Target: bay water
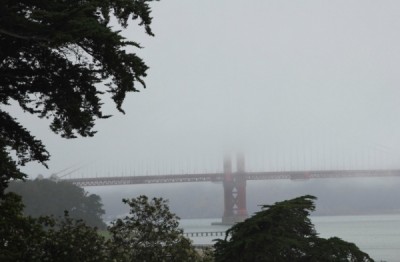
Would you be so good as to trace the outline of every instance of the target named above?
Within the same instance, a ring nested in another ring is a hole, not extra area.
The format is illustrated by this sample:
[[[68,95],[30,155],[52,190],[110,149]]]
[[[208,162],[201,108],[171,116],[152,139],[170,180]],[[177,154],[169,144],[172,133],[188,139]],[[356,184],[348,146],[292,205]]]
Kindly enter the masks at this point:
[[[400,215],[369,215],[367,216],[313,216],[311,219],[320,237],[327,238],[335,236],[349,242],[355,243],[361,250],[369,254],[375,261],[400,262]],[[213,222],[219,222],[221,219],[183,219],[179,222],[185,233],[194,232],[219,232],[228,230],[229,226],[219,225],[212,225]],[[195,245],[214,244],[213,239],[225,237],[223,236],[189,236]]]

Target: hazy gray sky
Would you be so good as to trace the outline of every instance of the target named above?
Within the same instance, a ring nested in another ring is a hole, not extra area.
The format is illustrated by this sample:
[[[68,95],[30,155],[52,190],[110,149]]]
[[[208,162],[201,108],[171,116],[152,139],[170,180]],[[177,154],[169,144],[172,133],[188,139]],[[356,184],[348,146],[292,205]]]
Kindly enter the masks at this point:
[[[43,140],[52,155],[49,171],[36,164],[30,164],[23,170],[35,177],[39,173],[47,174],[78,163],[86,165],[79,173],[104,175],[111,173],[145,172],[148,165],[152,172],[213,171],[222,166],[223,152],[240,150],[246,153],[249,169],[287,169],[400,167],[400,72],[400,1],[329,1],[319,0],[297,1],[190,1],[168,0],[152,3],[154,38],[146,36],[134,23],[123,34],[145,46],[139,53],[150,67],[146,81],[148,88],[128,96],[124,104],[125,116],[115,111],[113,103],[105,98],[105,111],[114,114],[113,118],[96,122],[98,133],[94,138],[64,140],[51,133],[46,122],[25,116],[19,111],[14,114],[39,138]]]

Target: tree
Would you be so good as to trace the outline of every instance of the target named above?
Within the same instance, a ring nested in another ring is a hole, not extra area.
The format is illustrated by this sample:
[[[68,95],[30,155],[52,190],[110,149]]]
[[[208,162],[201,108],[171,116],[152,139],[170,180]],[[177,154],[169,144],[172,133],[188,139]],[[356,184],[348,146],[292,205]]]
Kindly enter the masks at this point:
[[[179,224],[179,217],[169,211],[167,201],[160,198],[154,198],[150,200],[145,196],[140,196],[131,200],[125,199],[122,201],[130,206],[130,214],[124,218],[116,220],[109,229],[111,236],[112,247],[111,256],[119,261],[192,261],[196,259],[197,255],[189,240],[183,236],[183,231],[178,228]]]
[[[313,201],[317,198],[307,195],[295,199],[278,202],[273,205],[264,205],[263,210],[242,222],[235,225],[226,232],[226,236],[224,240],[218,240],[215,245],[215,258],[217,262],[222,261],[313,261],[347,261],[362,262],[373,261],[368,255],[358,249],[354,244],[346,242],[338,238],[323,239],[318,237],[313,225],[309,218],[310,212],[316,208]]]
[[[44,0],[40,1],[18,0],[3,0],[0,4],[0,166],[0,190],[4,190],[9,179],[19,179],[23,176],[17,167],[31,161],[36,161],[45,164],[50,156],[43,144],[6,112],[4,107],[14,101],[26,112],[51,120],[50,129],[65,138],[73,138],[77,136],[92,136],[96,133],[93,129],[96,119],[110,117],[102,113],[101,95],[106,91],[110,93],[119,111],[123,112],[122,105],[127,93],[138,91],[136,82],[145,87],[144,79],[148,67],[136,54],[128,52],[130,47],[141,48],[138,43],[125,39],[118,30],[110,26],[112,16],[121,27],[127,27],[129,19],[140,20],[139,25],[144,27],[146,34],[153,36],[150,26],[152,20],[149,4],[152,0],[74,0],[66,1]],[[10,157],[12,151],[18,161],[13,161]],[[104,83],[104,91],[99,88],[98,83]]]
[[[360,250],[354,243],[350,243],[343,240],[337,237],[331,237],[333,238],[325,239],[321,238],[317,238],[315,247],[310,251],[310,257],[312,262],[325,261],[329,261],[333,262],[338,261],[355,261],[353,262],[362,261],[373,261],[368,255]]]
[[[200,254],[195,251],[190,240],[184,237],[182,230],[178,228],[178,217],[170,212],[166,201],[160,198],[149,199],[143,196],[130,200],[124,200],[131,208],[130,215],[122,219],[117,219],[109,229],[112,236],[107,240],[97,232],[97,228],[88,226],[81,220],[74,220],[66,211],[62,219],[46,216],[35,218],[22,215],[23,205],[19,196],[10,191],[0,201],[0,205],[4,208],[0,208],[0,262],[21,262],[28,261],[37,262],[46,261],[65,262],[69,261],[88,262],[116,261],[120,262],[131,261],[192,261],[213,261],[210,249]]]
[[[32,161],[37,161],[45,165],[50,156],[42,142],[34,137],[31,133],[6,111],[6,105],[17,104],[26,112],[51,121],[50,129],[65,138],[93,136],[95,120],[110,117],[103,114],[101,97],[105,92],[109,92],[116,105],[117,109],[123,113],[122,104],[127,93],[138,91],[137,83],[145,87],[144,79],[148,66],[134,53],[132,48],[141,48],[138,43],[125,39],[118,29],[113,29],[109,22],[115,20],[122,28],[126,28],[130,19],[139,21],[139,26],[143,26],[148,35],[153,35],[150,26],[152,20],[149,4],[152,0],[71,0],[67,1],[51,0],[32,1],[28,0],[1,0],[0,5],[0,238],[0,261],[83,261],[84,255],[79,251],[83,242],[67,242],[75,236],[76,240],[91,241],[84,236],[94,236],[95,229],[83,228],[83,224],[75,224],[68,218],[65,224],[58,224],[49,218],[37,218],[27,217],[22,214],[23,206],[20,199],[13,193],[3,192],[11,179],[22,179],[26,176],[19,170],[20,166]],[[46,247],[56,244],[52,240],[42,241],[53,238],[51,234],[65,239],[66,246],[56,245],[57,252],[71,252],[63,248],[69,246],[78,252],[74,258],[39,257],[47,252]],[[99,202],[97,196],[89,196],[86,204]],[[89,250],[96,250],[100,246],[94,246],[85,250],[87,256],[92,254]],[[52,228],[68,229],[63,233]]]
[[[10,179],[22,179],[24,176],[17,167],[16,162],[10,157],[9,152],[7,152],[6,148],[0,138],[0,199],[4,197],[4,191],[7,187]]]
[[[92,194],[89,195],[84,189],[66,181],[60,181],[58,182],[47,179],[36,180],[16,181],[11,182],[8,191],[16,193],[22,197],[22,200],[25,207],[24,212],[25,215],[35,217],[46,216],[63,217],[66,210],[68,212],[70,217],[76,219],[82,219],[87,225],[99,228],[105,230],[106,226],[101,217],[105,214],[105,212],[102,207],[101,199],[98,195]]]
[[[104,237],[99,235],[96,228],[90,227],[84,224],[82,220],[75,220],[69,217],[67,212],[61,221],[48,216],[36,218],[22,215],[23,206],[20,197],[13,193],[7,193],[0,201],[1,208],[0,211],[0,261],[5,262],[23,262],[27,261],[36,262],[49,261],[62,262],[77,261],[94,262],[111,261]]]
[[[68,213],[66,213],[63,220],[59,220],[46,230],[46,239],[42,245],[42,256],[39,261],[51,261],[68,262],[72,261],[93,262],[112,261],[109,256],[109,251],[107,248],[105,238],[98,233],[96,228],[88,226],[81,220],[76,220],[69,217]]]
[[[0,200],[0,261],[40,261],[36,258],[37,244],[44,237],[44,232],[41,226],[37,224],[35,219],[23,216],[22,212],[23,206],[20,197],[13,193],[7,193]]]

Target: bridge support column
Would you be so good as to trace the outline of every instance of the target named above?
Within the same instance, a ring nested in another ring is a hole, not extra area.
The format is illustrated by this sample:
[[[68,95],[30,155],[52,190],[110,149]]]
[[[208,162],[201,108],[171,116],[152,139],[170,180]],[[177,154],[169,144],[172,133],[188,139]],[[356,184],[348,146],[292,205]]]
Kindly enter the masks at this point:
[[[234,201],[232,194],[234,187],[232,169],[232,164],[231,159],[229,156],[225,156],[224,159],[223,167],[224,177],[223,183],[224,193],[224,213],[222,219],[222,223],[225,224],[231,224],[233,223],[234,213],[233,209]]]
[[[244,156],[243,154],[239,154],[236,159],[237,169],[235,183],[237,190],[236,204],[237,204],[236,220],[241,221],[245,220],[248,216],[248,214],[246,204],[246,186],[245,161]]]
[[[224,213],[222,219],[222,224],[233,224],[242,221],[248,217],[246,205],[246,187],[245,166],[244,155],[238,155],[236,160],[237,168],[237,172],[233,173],[232,170],[232,163],[230,157],[224,157],[224,178],[223,182],[224,192]]]

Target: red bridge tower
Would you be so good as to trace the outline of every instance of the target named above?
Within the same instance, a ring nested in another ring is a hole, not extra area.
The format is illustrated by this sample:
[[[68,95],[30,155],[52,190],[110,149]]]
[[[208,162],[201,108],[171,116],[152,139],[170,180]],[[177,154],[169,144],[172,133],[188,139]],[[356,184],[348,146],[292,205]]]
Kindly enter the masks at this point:
[[[236,171],[234,174],[232,171],[232,162],[230,157],[226,156],[224,159],[224,177],[223,181],[224,193],[224,213],[222,219],[222,224],[231,224],[242,221],[248,217],[246,205],[246,181],[245,162],[243,154],[238,154],[236,160]]]

